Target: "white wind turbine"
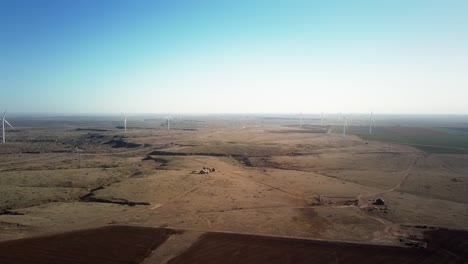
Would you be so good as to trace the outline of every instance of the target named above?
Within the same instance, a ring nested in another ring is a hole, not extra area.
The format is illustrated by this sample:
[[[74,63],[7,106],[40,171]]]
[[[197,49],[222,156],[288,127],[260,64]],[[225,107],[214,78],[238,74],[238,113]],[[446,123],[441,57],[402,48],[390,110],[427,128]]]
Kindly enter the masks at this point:
[[[343,117],[342,115],[344,121],[343,126],[343,136],[346,136],[346,132],[348,125],[348,121],[347,117],[343,115]]]
[[[123,112],[122,115],[124,118],[124,131],[126,134],[127,130],[127,119],[128,115],[125,115]]]
[[[5,118],[7,111],[8,110],[5,110],[2,118],[2,132],[3,130],[2,138],[2,142],[4,143],[6,142],[5,133],[5,123],[13,129],[15,129]]]
[[[375,127],[374,117],[373,116],[373,112],[370,113],[369,122],[369,134],[372,134],[372,128]]]
[[[78,157],[78,168],[81,169],[81,152],[83,152],[83,150],[78,148],[78,146],[75,146],[75,152],[77,153]]]
[[[300,126],[302,129],[303,125],[303,115],[301,111],[300,116]]]
[[[169,115],[164,118],[165,119],[167,120],[167,130],[170,130],[170,120],[174,120],[172,116]]]

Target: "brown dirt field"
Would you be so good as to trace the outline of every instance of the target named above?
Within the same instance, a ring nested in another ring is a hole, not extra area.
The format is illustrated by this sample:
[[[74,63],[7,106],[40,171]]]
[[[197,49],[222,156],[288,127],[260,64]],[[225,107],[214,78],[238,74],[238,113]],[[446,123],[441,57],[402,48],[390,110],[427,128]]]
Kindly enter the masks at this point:
[[[461,257],[464,263],[468,263],[468,231],[451,230],[443,229],[435,229],[437,230],[424,231],[424,239],[431,241],[430,246],[435,247],[439,247],[445,250],[451,251]]]
[[[390,127],[385,127],[385,130],[391,132],[404,135],[440,135],[444,133],[437,131],[435,131],[430,129],[418,127],[400,126],[394,126]]]
[[[372,263],[424,263],[466,263],[467,258],[468,232],[440,229],[432,229],[424,232],[424,239],[428,244],[428,249],[422,249],[349,243],[268,236],[184,230],[116,225],[61,233],[18,240],[0,242],[0,260],[2,264],[19,263],[68,263],[72,264],[85,263],[142,263],[146,264],[157,263],[299,263],[357,263],[361,264]],[[418,226],[414,228],[426,229]]]
[[[451,162],[449,166],[446,161],[437,154],[431,154],[424,157],[418,158],[414,167],[406,179],[398,190],[430,198],[435,198],[467,204],[468,200],[466,195],[466,191],[468,188],[468,175],[466,172],[466,165],[462,163],[468,161],[460,159],[458,161],[454,158],[449,160]]]
[[[457,257],[451,255],[429,250],[355,244],[313,241],[294,239],[279,238],[232,234],[208,233],[201,237],[201,239],[185,252],[170,261],[171,264],[184,263],[241,263],[245,264],[252,263],[312,263],[316,264],[341,263],[357,263],[361,264],[372,263],[403,263],[407,264],[414,263],[435,263],[439,264],[446,263],[459,263]]]
[[[9,241],[0,243],[0,263],[5,264],[14,264],[29,263],[43,264],[66,263],[70,264],[87,263],[95,263],[99,264],[114,263],[140,263],[153,250],[163,243],[174,232],[170,230],[140,227],[108,226],[102,228],[65,233],[49,236],[31,238],[20,240]]]

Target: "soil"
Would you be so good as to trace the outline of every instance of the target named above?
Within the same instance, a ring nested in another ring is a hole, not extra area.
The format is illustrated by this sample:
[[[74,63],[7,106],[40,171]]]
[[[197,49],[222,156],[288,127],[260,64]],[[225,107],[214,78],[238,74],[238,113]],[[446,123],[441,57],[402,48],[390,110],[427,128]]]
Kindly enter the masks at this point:
[[[54,235],[9,241],[0,243],[0,263],[5,264],[28,264],[32,263],[39,264],[61,264],[66,263],[70,264],[87,263],[105,264],[128,263],[139,263],[155,249],[165,241],[174,231],[170,230],[140,227],[110,226],[100,228],[96,229],[70,232]]]
[[[171,229],[112,225],[104,227],[62,233],[25,239],[0,242],[0,259],[4,264],[17,263],[122,263],[187,263],[315,263],[358,263],[362,264],[371,263],[436,263],[440,264],[449,263],[466,263],[467,251],[468,233],[450,230],[433,230],[425,232],[425,238],[429,245],[428,249],[419,249],[399,247],[301,239],[282,237],[263,236],[214,232],[205,233]]]
[[[462,263],[468,263],[468,231],[455,230],[443,229],[438,229],[434,230],[424,231],[424,239],[429,241],[429,247],[436,248],[440,248],[452,253],[453,254],[459,256]]]
[[[200,240],[185,252],[170,261],[171,264],[182,263],[242,263],[246,264],[251,263],[308,263],[320,264],[339,263],[358,263],[362,264],[369,263],[408,263],[435,263],[439,264],[446,263],[461,263],[457,257],[432,250],[416,249],[358,244],[331,242],[312,241],[296,239],[265,237],[248,235],[209,233],[202,236]]]

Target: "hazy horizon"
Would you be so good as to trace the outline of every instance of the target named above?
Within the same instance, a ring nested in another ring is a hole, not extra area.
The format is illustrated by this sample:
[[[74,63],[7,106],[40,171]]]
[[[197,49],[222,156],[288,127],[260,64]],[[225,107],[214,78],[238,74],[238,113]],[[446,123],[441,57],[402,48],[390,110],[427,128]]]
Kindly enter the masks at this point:
[[[213,112],[200,113],[178,112],[165,113],[161,112],[129,112],[125,113],[117,112],[95,112],[97,113],[87,112],[82,113],[78,112],[13,112],[7,111],[7,116],[11,116],[26,117],[30,116],[43,117],[52,117],[56,116],[59,117],[74,116],[78,117],[82,116],[97,117],[121,117],[124,115],[136,117],[155,116],[164,117],[169,115],[174,116],[228,116],[267,117],[289,117],[300,118],[301,114],[305,118],[314,118],[321,117],[322,114],[329,117],[333,116],[334,117],[352,116],[359,117],[369,117],[370,112],[348,112],[344,113],[340,112],[302,112],[298,113],[296,112],[292,113],[284,112],[257,113],[253,112],[250,113],[244,112],[233,113]],[[371,112],[374,117],[380,116],[381,117],[439,117],[443,116],[448,117],[453,117],[468,118],[468,114],[449,114],[427,113],[423,114],[407,113],[379,113]]]
[[[311,1],[173,1],[6,1],[0,2],[0,111],[8,107],[9,113],[94,114],[147,113],[176,114],[243,114],[348,113],[403,114],[429,115],[446,114],[468,115],[468,16],[468,1],[356,1],[352,2],[338,1],[317,2]]]

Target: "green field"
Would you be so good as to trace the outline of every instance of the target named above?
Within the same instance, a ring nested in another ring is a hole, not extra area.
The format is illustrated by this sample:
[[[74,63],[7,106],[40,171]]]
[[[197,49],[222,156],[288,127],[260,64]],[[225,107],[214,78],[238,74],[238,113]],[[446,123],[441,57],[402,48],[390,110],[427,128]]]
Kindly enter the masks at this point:
[[[349,127],[348,134],[356,135],[365,140],[389,142],[412,145],[424,151],[432,153],[468,153],[468,130],[465,128],[456,127],[452,128],[442,127],[425,128],[413,127],[416,132],[409,133],[394,131],[396,127],[376,127],[374,130],[372,135],[368,134],[368,127],[360,126]],[[418,134],[417,130],[421,130],[423,133]],[[336,127],[336,132],[339,131],[339,127]],[[411,127],[403,127],[407,130]]]

